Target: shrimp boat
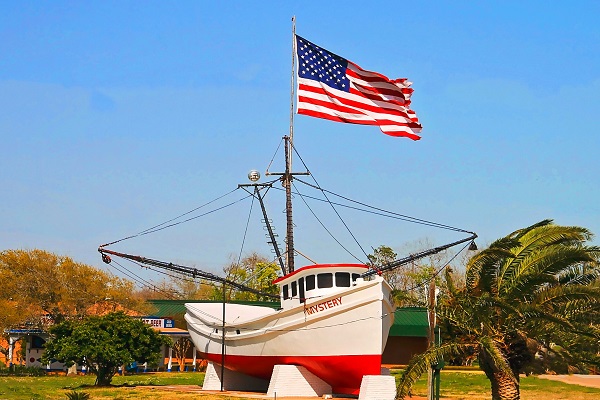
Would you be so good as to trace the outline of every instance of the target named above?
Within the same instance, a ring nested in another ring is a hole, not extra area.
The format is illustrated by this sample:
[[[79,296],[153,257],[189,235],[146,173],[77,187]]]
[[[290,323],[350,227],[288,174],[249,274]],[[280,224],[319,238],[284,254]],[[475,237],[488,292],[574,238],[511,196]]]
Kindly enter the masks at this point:
[[[269,379],[276,364],[290,364],[302,366],[329,384],[335,393],[358,394],[363,375],[380,375],[381,358],[394,317],[394,304],[391,298],[391,288],[381,276],[377,275],[368,280],[360,276],[369,270],[367,266],[358,264],[324,264],[306,266],[275,280],[280,289],[282,309],[277,310],[267,307],[236,304],[227,304],[225,310],[225,332],[222,331],[221,304],[187,303],[185,317],[192,340],[206,358],[218,364],[222,362],[221,350],[224,337],[226,353],[225,366],[229,369],[264,379]]]

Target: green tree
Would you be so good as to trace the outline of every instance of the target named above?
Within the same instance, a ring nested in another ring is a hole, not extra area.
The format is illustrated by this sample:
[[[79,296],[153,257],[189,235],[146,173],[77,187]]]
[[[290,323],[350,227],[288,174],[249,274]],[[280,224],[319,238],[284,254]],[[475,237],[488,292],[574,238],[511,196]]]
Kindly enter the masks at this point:
[[[80,321],[68,320],[50,327],[51,338],[46,344],[46,349],[42,358],[43,362],[48,362],[56,360],[70,366],[75,363],[86,366],[90,372],[96,375],[95,385],[105,386],[110,384],[119,367],[136,361],[141,363],[157,361],[161,354],[161,345],[171,345],[171,339],[166,336],[162,336],[148,325],[138,319],[130,317],[121,312],[115,312],[100,316],[89,316]]]
[[[537,224],[517,231],[492,243],[488,248],[470,258],[466,266],[464,286],[458,286],[448,269],[446,273],[447,290],[437,307],[438,316],[453,329],[454,339],[413,358],[401,377],[398,393],[400,399],[406,395],[418,377],[437,361],[467,354],[474,354],[491,383],[492,399],[506,400],[520,399],[519,374],[525,372],[540,351],[557,345],[566,350],[563,355],[573,361],[599,365],[598,358],[568,346],[587,337],[589,342],[596,342],[600,337],[597,318],[600,305],[600,271],[599,264],[600,248],[585,244],[593,235],[585,228],[554,225],[550,219]]]
[[[429,280],[433,277],[439,265],[443,265],[444,259],[446,255],[445,251],[440,253],[430,256],[422,260],[406,264],[392,270],[383,272],[383,277],[391,287],[394,298],[397,306],[414,306],[423,307],[427,305],[426,294]],[[376,269],[382,267],[398,258],[397,254],[390,246],[382,245],[373,250],[372,254],[367,255],[369,261],[368,264]],[[427,240],[409,244],[411,250],[407,251],[409,253],[417,253],[423,250],[435,247]],[[438,286],[442,283],[440,277],[435,277]]]
[[[240,262],[233,262],[224,268],[227,279],[244,285],[262,292],[275,295],[279,294],[277,285],[273,284],[273,281],[278,278],[279,267],[274,263],[269,261],[267,258],[256,253],[253,253],[241,259]],[[233,288],[227,288],[227,300],[267,301],[273,301],[269,297],[260,295],[254,293],[241,291]],[[222,300],[222,288],[220,284],[213,285],[213,295],[211,296],[213,300]]]

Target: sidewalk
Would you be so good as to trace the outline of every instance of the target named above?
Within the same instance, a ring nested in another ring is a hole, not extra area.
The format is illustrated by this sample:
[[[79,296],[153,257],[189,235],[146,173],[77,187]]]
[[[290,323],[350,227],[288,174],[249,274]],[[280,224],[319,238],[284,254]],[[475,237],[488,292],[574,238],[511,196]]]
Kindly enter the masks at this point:
[[[539,375],[538,378],[563,382],[563,383],[579,385],[583,386],[596,388],[600,388],[600,375]]]

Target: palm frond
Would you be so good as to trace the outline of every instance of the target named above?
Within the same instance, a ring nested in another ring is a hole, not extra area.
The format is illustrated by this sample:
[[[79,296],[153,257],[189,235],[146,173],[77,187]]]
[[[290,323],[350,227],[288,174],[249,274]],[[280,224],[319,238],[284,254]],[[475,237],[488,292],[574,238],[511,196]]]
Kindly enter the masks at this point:
[[[585,285],[590,284],[600,278],[600,265],[595,262],[591,263],[583,263],[571,266],[560,273],[557,279],[557,283],[561,285]]]
[[[530,300],[530,305],[540,309],[555,310],[559,307],[575,301],[583,301],[590,304],[596,304],[600,303],[600,284],[592,284],[590,285],[559,285],[542,288],[536,291]]]
[[[530,256],[530,254],[538,252],[539,250],[553,245],[566,246],[579,246],[593,236],[587,229],[579,227],[562,226],[551,224],[545,224],[549,219],[541,222],[523,230],[517,235],[520,245],[513,249],[515,255],[513,259],[504,264],[499,273],[499,277],[500,285],[506,279],[510,279],[511,276],[515,275],[515,271],[522,267],[523,260]]]
[[[592,253],[588,251],[588,248],[580,245],[572,246],[557,245],[553,244],[540,248],[521,259],[519,264],[515,264],[512,271],[500,285],[499,291],[503,292],[507,296],[511,296],[520,297],[527,293],[532,293],[544,285],[557,283],[559,275],[573,266],[583,263],[594,263],[595,260]]]
[[[517,230],[506,236],[508,237],[512,237],[518,240],[524,235],[534,229],[552,224],[553,224],[553,220],[551,219],[545,219],[532,225],[528,227]]]
[[[423,374],[433,365],[438,363],[445,358],[454,357],[465,353],[470,350],[477,350],[478,345],[474,343],[465,344],[453,343],[449,343],[441,346],[436,346],[429,348],[426,352],[413,356],[403,373],[398,384],[397,398],[402,399],[408,395],[414,384],[419,378]]]
[[[519,242],[511,238],[506,237],[495,241],[486,249],[477,254],[470,259],[466,266],[466,287],[473,291],[480,290],[489,290],[497,274],[498,266],[507,258],[515,257],[511,249],[518,246]]]

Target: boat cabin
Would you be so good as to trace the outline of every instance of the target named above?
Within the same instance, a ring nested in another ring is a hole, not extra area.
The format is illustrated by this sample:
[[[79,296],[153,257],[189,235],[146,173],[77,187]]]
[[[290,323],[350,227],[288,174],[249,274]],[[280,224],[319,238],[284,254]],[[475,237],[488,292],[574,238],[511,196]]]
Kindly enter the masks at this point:
[[[295,307],[311,299],[329,295],[342,291],[363,281],[360,276],[370,268],[363,264],[316,264],[301,268],[274,281],[280,288],[280,299],[282,308],[287,309]]]

